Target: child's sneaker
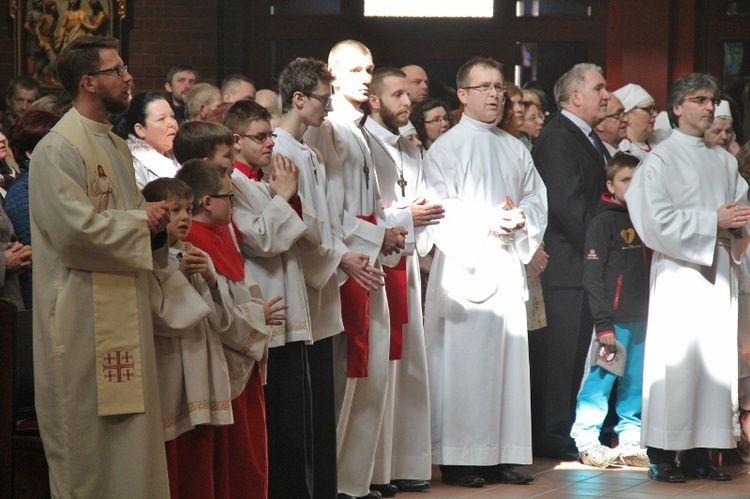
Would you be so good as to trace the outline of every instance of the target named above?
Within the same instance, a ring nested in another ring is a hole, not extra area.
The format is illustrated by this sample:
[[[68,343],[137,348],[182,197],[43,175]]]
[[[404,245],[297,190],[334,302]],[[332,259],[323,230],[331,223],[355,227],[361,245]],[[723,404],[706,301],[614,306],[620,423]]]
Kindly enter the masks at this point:
[[[579,461],[583,464],[601,468],[605,468],[613,464],[618,458],[620,454],[619,450],[610,448],[600,444],[597,444],[584,451],[579,452]]]
[[[646,450],[641,448],[640,444],[636,442],[626,442],[617,447],[620,453],[620,454],[615,463],[634,467],[649,468],[650,462]]]

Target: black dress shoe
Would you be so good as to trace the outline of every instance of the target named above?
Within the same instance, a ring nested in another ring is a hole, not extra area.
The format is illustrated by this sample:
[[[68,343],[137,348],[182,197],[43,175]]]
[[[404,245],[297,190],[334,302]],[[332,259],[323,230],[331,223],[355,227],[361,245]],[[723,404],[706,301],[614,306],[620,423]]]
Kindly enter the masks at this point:
[[[353,496],[348,494],[342,493],[338,493],[337,499],[381,499],[382,497],[381,493],[377,491],[370,490],[368,494],[364,496]]]
[[[384,497],[393,497],[399,492],[399,488],[395,485],[391,483],[384,484],[370,484],[370,490],[379,492]]]
[[[391,483],[397,487],[399,492],[417,492],[422,491],[427,489],[431,486],[429,481],[424,480],[408,479],[400,479],[396,480],[392,480]]]
[[[444,484],[472,488],[481,488],[486,484],[485,480],[478,476],[471,466],[454,466],[440,465],[442,475],[441,479]]]
[[[474,469],[478,475],[488,483],[521,484],[525,484],[530,482],[535,478],[531,475],[521,473],[512,466],[507,464],[499,464],[492,466],[475,466]]]
[[[673,483],[682,483],[686,482],[686,477],[673,463],[660,463],[656,464],[650,464],[648,473],[649,477],[658,481]]]
[[[680,465],[679,470],[687,477],[711,480],[716,481],[728,481],[732,479],[731,474],[720,471],[710,463],[698,466],[684,465]]]

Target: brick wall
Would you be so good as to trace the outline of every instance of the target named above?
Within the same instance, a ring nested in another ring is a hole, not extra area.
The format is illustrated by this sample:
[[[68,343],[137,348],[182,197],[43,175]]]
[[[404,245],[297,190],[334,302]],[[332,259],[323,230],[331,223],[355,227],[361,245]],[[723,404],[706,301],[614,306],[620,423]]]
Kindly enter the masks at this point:
[[[129,10],[128,54],[127,61],[136,84],[136,92],[163,90],[164,78],[171,67],[180,64],[190,64],[198,69],[202,81],[218,85],[219,72],[217,0],[131,0],[132,6]]]

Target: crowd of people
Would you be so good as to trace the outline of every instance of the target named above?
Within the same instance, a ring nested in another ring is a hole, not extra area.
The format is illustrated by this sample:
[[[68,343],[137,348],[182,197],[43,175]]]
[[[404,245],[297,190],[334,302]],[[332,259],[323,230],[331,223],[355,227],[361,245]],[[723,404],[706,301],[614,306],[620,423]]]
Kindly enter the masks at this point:
[[[475,488],[491,483],[526,485],[535,478],[522,469],[537,455],[602,467],[637,466],[657,481],[730,480],[710,459],[710,449],[733,449],[750,464],[750,296],[748,170],[750,145],[736,143],[731,108],[712,75],[693,73],[672,83],[663,118],[650,94],[635,82],[611,91],[599,66],[581,62],[559,77],[552,96],[511,84],[494,58],[472,57],[456,72],[457,109],[429,95],[429,77],[421,66],[375,67],[370,49],[347,39],[331,48],[328,61],[297,57],[281,70],[277,89],[258,89],[247,75],[229,75],[219,87],[200,80],[196,68],[176,65],[166,77],[165,93],[134,93],[134,77],[119,55],[117,39],[81,35],[70,40],[55,57],[55,75],[66,93],[42,97],[34,79],[19,77],[10,84],[0,150],[4,211],[0,211],[0,294],[33,311],[36,408],[54,496],[375,498],[429,489],[434,464],[446,485]]]

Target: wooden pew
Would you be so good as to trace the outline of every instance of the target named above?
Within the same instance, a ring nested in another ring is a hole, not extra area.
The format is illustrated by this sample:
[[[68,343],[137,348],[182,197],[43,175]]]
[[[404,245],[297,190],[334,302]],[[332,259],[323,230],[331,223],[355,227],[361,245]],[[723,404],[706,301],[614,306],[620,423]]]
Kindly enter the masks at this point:
[[[32,328],[32,320],[31,311],[17,311],[16,306],[7,300],[0,299],[0,498],[46,498],[50,496],[48,469],[38,429],[34,407]]]

